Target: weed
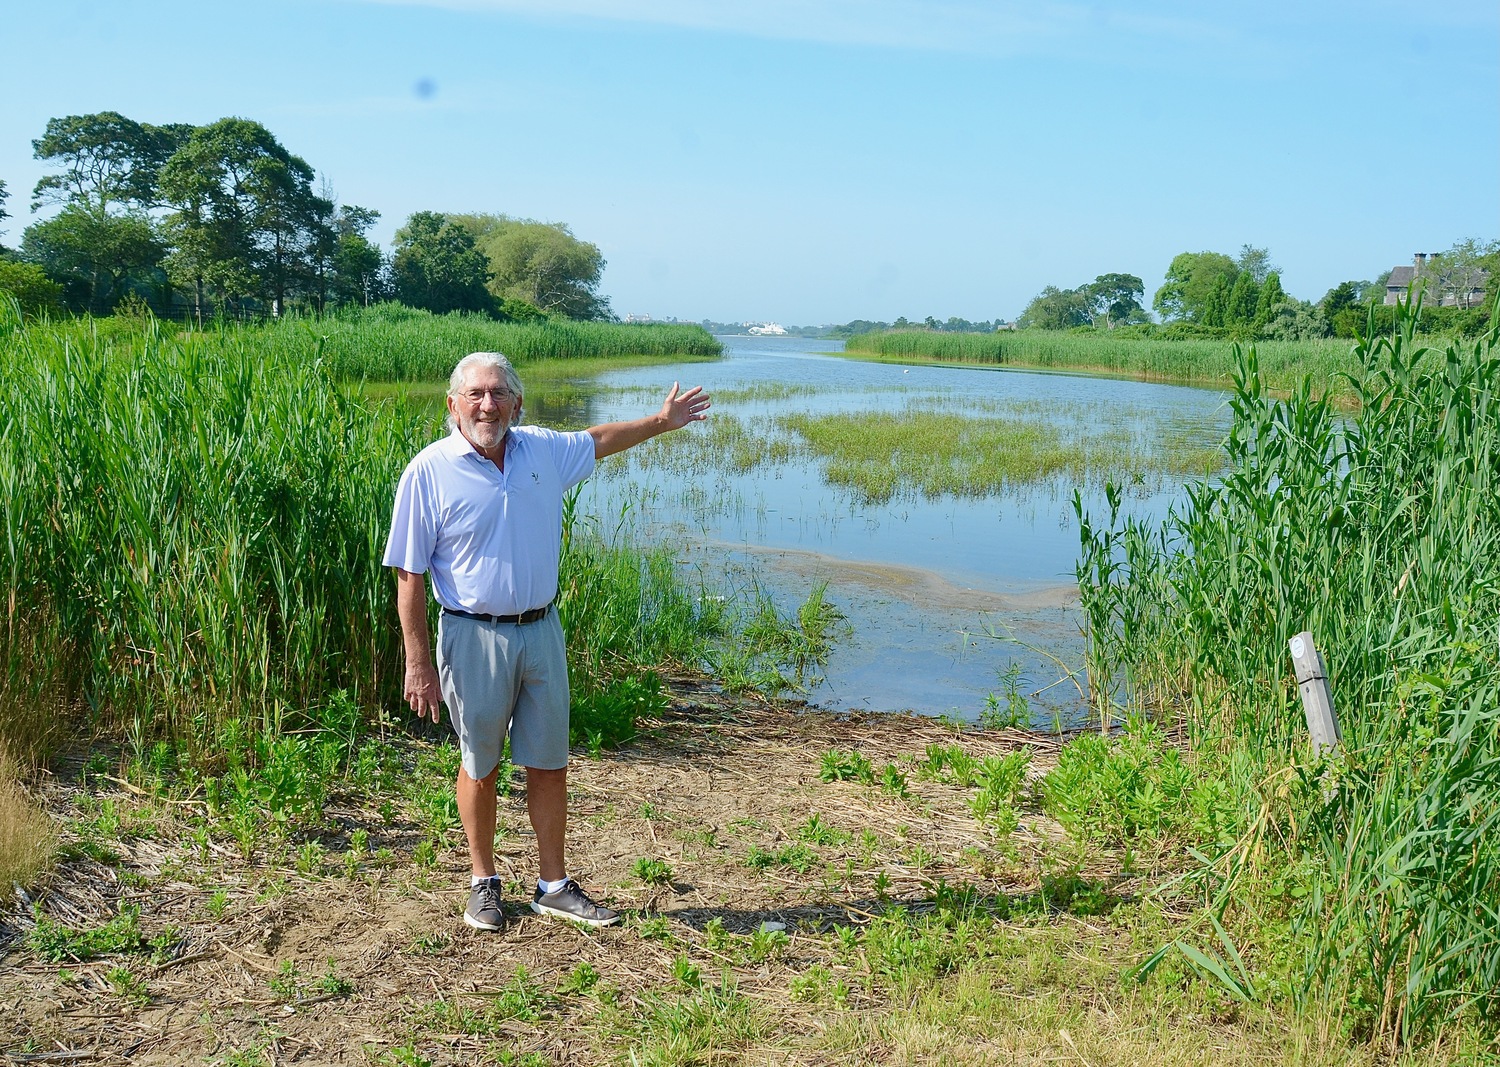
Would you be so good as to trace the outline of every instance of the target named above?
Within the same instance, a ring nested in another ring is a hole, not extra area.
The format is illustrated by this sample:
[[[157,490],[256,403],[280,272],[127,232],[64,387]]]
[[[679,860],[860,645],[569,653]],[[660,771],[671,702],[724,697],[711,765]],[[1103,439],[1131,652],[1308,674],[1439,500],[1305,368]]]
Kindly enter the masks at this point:
[[[149,1003],[150,997],[145,980],[136,975],[124,966],[116,966],[105,973],[105,978],[111,989],[117,996],[139,1006]]]
[[[907,777],[895,764],[887,763],[882,768],[877,780],[881,791],[890,795],[902,798],[906,798],[910,796]]]
[[[35,925],[26,938],[28,947],[42,959],[56,963],[71,960],[79,963],[99,956],[138,953],[145,951],[146,942],[139,925],[139,908],[131,906],[122,909],[118,915],[101,926],[90,930],[75,930],[47,917],[39,908],[34,909]]]
[[[872,786],[875,782],[875,773],[872,765],[868,759],[856,751],[846,751],[834,749],[823,752],[820,765],[820,778],[823,782],[846,781],[858,781]]]
[[[598,984],[601,977],[598,971],[590,964],[585,961],[578,963],[558,987],[558,993],[565,996],[572,994],[589,994]]]
[[[831,826],[823,821],[817,813],[813,813],[797,832],[800,839],[806,843],[814,845],[837,846],[848,844],[852,839],[849,833]]]
[[[664,860],[641,857],[635,860],[630,871],[634,877],[649,885],[668,886],[672,884],[673,874],[671,866]]]
[[[693,988],[701,987],[702,981],[700,968],[693,964],[687,954],[680,954],[672,961],[672,978],[677,984]]]
[[[761,870],[772,867],[787,867],[804,874],[819,863],[818,855],[804,844],[797,843],[775,851],[766,850],[758,846],[752,846],[744,863],[753,869]]]

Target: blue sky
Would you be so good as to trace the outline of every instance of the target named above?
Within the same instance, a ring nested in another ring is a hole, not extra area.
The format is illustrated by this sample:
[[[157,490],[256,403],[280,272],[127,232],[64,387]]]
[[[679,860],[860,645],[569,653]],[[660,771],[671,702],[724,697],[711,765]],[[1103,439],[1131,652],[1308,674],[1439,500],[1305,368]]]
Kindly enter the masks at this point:
[[[52,116],[114,109],[140,121],[204,123],[232,114],[260,121],[329,180],[341,201],[379,209],[382,244],[413,210],[490,211],[567,223],[606,254],[604,289],[619,314],[815,323],[906,317],[1014,318],[1044,285],[1075,286],[1107,271],[1137,273],[1153,292],[1174,253],[1268,246],[1291,294],[1314,300],[1343,279],[1362,279],[1466,237],[1500,238],[1500,8],[1490,0],[1455,0],[1423,11],[1398,2],[1092,3],[881,0],[266,0],[255,4],[60,2],[14,6],[0,20],[0,175],[12,192],[0,242],[18,244],[33,183],[45,172],[29,147]]]

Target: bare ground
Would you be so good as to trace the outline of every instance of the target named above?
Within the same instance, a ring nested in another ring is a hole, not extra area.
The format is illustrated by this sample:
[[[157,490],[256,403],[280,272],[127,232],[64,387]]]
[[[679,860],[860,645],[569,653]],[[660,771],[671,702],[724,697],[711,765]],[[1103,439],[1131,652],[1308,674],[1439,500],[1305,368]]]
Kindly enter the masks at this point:
[[[1030,814],[1004,850],[969,813],[971,791],[911,777],[906,798],[859,782],[820,782],[820,758],[829,748],[857,749],[878,767],[958,739],[975,756],[1031,748],[1034,775],[1054,763],[1057,740],[1016,730],[957,734],[939,721],[907,716],[838,717],[721,694],[696,679],[678,678],[671,710],[631,745],[595,759],[575,754],[571,777],[570,871],[595,895],[630,913],[620,926],[591,932],[535,916],[523,904],[536,870],[520,789],[500,806],[499,870],[507,882],[508,925],[498,934],[478,933],[460,922],[469,866],[458,835],[426,868],[412,859],[422,832],[404,813],[383,820],[376,798],[341,798],[325,810],[327,862],[305,875],[290,862],[295,847],[257,849],[249,862],[229,837],[192,836],[203,823],[196,802],[153,799],[122,783],[103,783],[119,807],[140,815],[100,860],[72,851],[35,897],[0,914],[0,1061],[59,1063],[631,1063],[642,1017],[663,1018],[661,991],[713,986],[730,971],[742,1004],[777,1015],[775,1026],[671,1062],[736,1063],[947,1062],[885,1028],[907,995],[852,979],[837,1004],[794,995],[796,981],[812,972],[836,979],[850,970],[835,927],[861,928],[887,907],[930,908],[938,882],[969,887],[984,901],[1036,890],[1040,856],[1063,835],[1054,823]],[[40,959],[26,944],[37,913],[76,929],[92,928],[135,905],[146,939],[165,934],[154,963],[143,955],[58,964]],[[980,1043],[964,1062],[1076,1062],[1067,1030],[1025,1053]],[[795,844],[812,814],[829,830],[806,870],[763,860]],[[43,786],[49,810],[65,817],[98,782],[85,787],[63,769]],[[670,865],[670,884],[648,885],[631,871],[643,857]],[[1062,913],[1050,921],[1108,941],[1114,935]],[[340,855],[361,828],[369,835],[362,853]],[[787,937],[753,936],[766,923],[784,923]],[[142,984],[122,988],[120,966]],[[1130,892],[1117,876],[1111,892]]]

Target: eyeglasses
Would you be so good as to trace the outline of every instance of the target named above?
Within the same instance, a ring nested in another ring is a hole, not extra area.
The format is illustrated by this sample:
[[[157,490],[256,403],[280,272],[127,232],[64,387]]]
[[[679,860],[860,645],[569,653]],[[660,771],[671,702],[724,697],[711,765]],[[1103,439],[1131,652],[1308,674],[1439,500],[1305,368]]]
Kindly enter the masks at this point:
[[[481,404],[486,396],[490,397],[498,404],[508,401],[517,395],[504,386],[491,389],[472,389],[464,391],[460,394],[470,403],[476,405]]]

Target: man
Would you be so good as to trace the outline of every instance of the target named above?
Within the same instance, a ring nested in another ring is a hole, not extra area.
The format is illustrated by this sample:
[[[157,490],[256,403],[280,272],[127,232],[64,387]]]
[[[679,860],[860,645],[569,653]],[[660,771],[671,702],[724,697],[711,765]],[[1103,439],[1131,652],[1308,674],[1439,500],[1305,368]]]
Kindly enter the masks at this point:
[[[539,852],[539,878],[531,906],[536,912],[601,927],[619,921],[618,913],[595,903],[565,871],[564,848],[566,827],[569,702],[565,641],[553,603],[557,594],[564,492],[590,475],[597,460],[705,418],[710,399],[699,386],[680,393],[675,382],[656,415],[568,434],[517,424],[523,407],[522,383],[507,359],[498,353],[472,353],[453,370],[447,397],[451,435],[422,449],[400,478],[384,564],[396,569],[398,610],[405,644],[405,697],[416,714],[439,721],[439,702],[447,703],[463,757],[456,784],[459,811],[469,846],[473,877],[464,922],[477,929],[495,931],[504,925],[493,853],[498,765],[504,738],[509,732],[512,761],[526,767],[527,805]],[[430,646],[423,575],[429,572],[441,610],[436,667]]]

